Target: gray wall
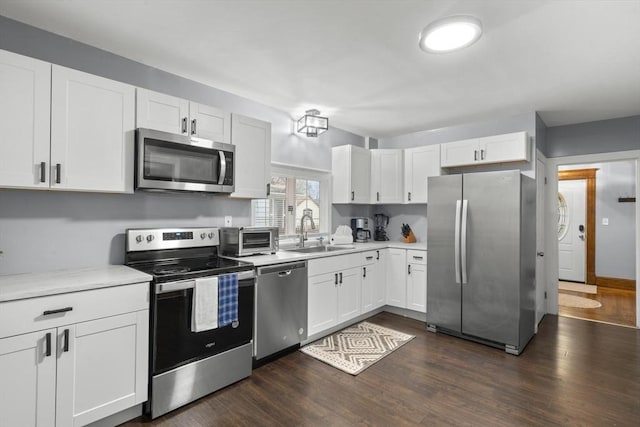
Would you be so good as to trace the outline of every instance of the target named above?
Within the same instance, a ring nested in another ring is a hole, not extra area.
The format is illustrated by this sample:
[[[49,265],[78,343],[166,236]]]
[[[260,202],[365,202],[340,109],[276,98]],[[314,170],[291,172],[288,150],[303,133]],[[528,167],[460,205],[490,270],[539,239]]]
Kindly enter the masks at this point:
[[[196,226],[221,226],[225,215],[234,215],[234,225],[248,225],[250,221],[250,202],[246,200],[234,200],[221,196],[178,194],[160,194],[138,193],[131,195],[76,193],[0,189],[0,251],[5,252],[0,258],[0,274],[8,274],[123,263],[124,248],[123,232],[126,228],[137,227]],[[180,77],[78,42],[0,16],[0,48],[97,75],[217,107],[272,123],[272,161],[325,170],[331,170],[331,146],[349,144],[364,146],[364,137],[334,128],[315,139],[299,136],[293,132],[293,118],[287,113],[206,85]]]
[[[635,183],[636,169],[635,160],[611,162],[564,166],[558,168],[562,170],[571,169],[597,168],[596,177],[596,276],[635,280],[635,264],[636,260],[635,239],[635,211],[638,203],[618,203],[618,197],[635,197]],[[602,225],[602,218],[607,218],[609,225]]]
[[[621,151],[636,150],[640,149],[640,115],[630,117],[563,126],[549,127],[546,134],[547,157],[559,157]]]

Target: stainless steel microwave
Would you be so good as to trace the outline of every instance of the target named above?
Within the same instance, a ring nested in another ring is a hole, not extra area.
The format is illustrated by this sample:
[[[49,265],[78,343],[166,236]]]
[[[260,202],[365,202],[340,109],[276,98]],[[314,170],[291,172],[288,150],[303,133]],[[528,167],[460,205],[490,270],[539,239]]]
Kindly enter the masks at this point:
[[[277,227],[221,227],[219,231],[220,244],[219,249],[221,255],[238,257],[261,254],[273,254],[278,250],[279,244],[279,232]]]
[[[139,128],[136,132],[136,160],[135,183],[136,189],[162,191],[179,191],[225,193],[230,193],[234,191],[234,174],[235,146],[194,137],[163,132],[149,129]]]

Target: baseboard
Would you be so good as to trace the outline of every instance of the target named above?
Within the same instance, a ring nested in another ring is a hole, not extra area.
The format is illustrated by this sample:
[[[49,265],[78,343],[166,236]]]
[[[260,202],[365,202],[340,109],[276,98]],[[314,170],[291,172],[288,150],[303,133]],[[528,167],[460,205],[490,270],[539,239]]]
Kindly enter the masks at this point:
[[[142,403],[100,420],[91,423],[86,427],[111,427],[119,425],[136,418],[140,417],[142,414]]]
[[[635,280],[630,279],[616,278],[596,276],[596,285],[606,287],[618,289],[629,290],[636,291],[636,284]]]

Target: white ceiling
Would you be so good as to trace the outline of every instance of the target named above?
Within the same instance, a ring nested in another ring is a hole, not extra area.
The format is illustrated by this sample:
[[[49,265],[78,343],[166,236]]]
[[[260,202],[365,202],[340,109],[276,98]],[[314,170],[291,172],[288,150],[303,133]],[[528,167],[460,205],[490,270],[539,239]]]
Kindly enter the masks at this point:
[[[331,125],[363,135],[383,137],[538,110],[548,127],[640,114],[640,1],[556,1],[526,0],[446,1],[406,0],[109,0],[0,0],[0,14],[117,54],[289,112],[294,119],[313,106],[329,117]],[[420,51],[417,44],[417,34],[432,20],[454,14],[471,14],[483,21],[484,35],[474,46],[456,53],[432,55]]]

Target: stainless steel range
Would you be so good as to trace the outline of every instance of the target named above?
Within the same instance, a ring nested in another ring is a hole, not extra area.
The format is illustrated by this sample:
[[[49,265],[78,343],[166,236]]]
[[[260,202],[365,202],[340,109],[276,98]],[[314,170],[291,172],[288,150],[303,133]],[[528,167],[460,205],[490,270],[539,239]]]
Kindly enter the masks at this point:
[[[217,228],[184,228],[180,229],[129,229],[126,233],[126,265],[152,275],[150,298],[150,371],[149,400],[145,408],[147,414],[154,418],[251,375],[252,363],[252,338],[253,334],[255,273],[251,264],[218,257],[219,234]],[[215,283],[213,303],[206,307],[213,307],[215,324],[203,330],[194,327],[194,316],[200,309],[195,309],[197,298],[205,292],[200,285],[208,285]]]

